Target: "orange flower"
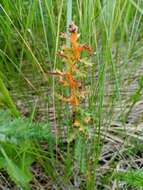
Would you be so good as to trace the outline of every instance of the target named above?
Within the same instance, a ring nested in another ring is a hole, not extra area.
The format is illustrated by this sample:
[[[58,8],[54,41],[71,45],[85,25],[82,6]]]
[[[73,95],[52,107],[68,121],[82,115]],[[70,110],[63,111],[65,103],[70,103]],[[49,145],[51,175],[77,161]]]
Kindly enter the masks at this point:
[[[81,125],[79,120],[75,120],[73,124],[74,127],[80,127],[80,125]]]
[[[70,101],[70,103],[74,106],[78,106],[79,105],[79,101],[77,97],[75,96],[71,96]]]
[[[78,106],[79,105],[79,101],[77,97],[73,95],[69,96],[71,97],[64,97],[60,96],[60,99],[64,101],[65,102],[69,103],[74,106]]]
[[[84,120],[85,124],[89,124],[91,121],[91,117],[89,116],[87,117],[85,117]]]

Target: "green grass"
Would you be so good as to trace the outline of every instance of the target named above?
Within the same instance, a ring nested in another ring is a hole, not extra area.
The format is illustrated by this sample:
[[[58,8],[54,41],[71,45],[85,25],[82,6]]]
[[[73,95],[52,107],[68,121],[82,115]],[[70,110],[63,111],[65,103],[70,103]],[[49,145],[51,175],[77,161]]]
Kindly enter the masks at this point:
[[[82,1],[48,0],[39,1],[18,0],[14,3],[10,0],[1,0],[0,7],[0,99],[0,106],[4,109],[8,110],[15,117],[0,115],[0,134],[3,133],[8,136],[0,144],[0,167],[4,169],[16,185],[24,189],[31,189],[30,183],[32,174],[28,169],[35,161],[39,164],[55,189],[84,189],[88,190],[103,189],[111,189],[115,184],[118,189],[122,189],[114,177],[114,185],[110,182],[111,178],[118,168],[124,159],[124,150],[128,145],[135,146],[131,139],[132,135],[136,136],[136,141],[140,142],[142,133],[136,134],[138,128],[129,135],[130,129],[126,128],[126,123],[132,109],[138,101],[142,101],[142,75],[141,71],[142,53],[143,5],[142,0],[86,0]],[[92,67],[87,67],[86,72],[87,78],[83,81],[89,93],[86,99],[87,104],[82,104],[82,111],[83,117],[87,114],[92,115],[92,122],[88,127],[88,135],[71,133],[70,108],[64,105],[57,99],[55,95],[64,91],[57,84],[57,79],[47,73],[57,68],[64,70],[64,65],[57,55],[63,42],[59,36],[61,32],[67,31],[67,26],[72,20],[79,26],[80,42],[88,44],[93,48],[94,54],[87,59],[92,63]],[[111,141],[118,142],[118,140],[124,144],[116,154],[111,156],[109,163],[109,171],[105,169],[105,179],[103,180],[101,176],[100,169],[104,146]],[[126,93],[128,88],[132,82],[138,80],[136,88],[133,92]],[[51,130],[58,131],[54,137],[54,143],[53,144],[50,136]],[[41,144],[43,141],[48,143],[50,148],[45,150]],[[122,127],[113,128],[111,127],[114,122],[119,122]],[[50,129],[50,118],[53,123]],[[49,111],[52,109],[52,119]],[[23,119],[24,114],[29,118]],[[63,133],[65,133],[64,137],[61,137]],[[11,150],[15,151],[11,155]],[[40,120],[40,124],[36,123]]]

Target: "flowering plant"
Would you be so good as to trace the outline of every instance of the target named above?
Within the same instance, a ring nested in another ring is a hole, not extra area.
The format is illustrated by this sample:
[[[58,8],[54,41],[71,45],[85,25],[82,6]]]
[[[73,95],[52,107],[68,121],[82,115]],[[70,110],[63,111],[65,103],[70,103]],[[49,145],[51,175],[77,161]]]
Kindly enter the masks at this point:
[[[72,126],[78,128],[82,131],[83,129],[81,123],[81,122],[78,117],[80,108],[81,100],[84,98],[85,94],[82,90],[83,85],[80,79],[84,76],[84,71],[80,63],[85,63],[81,58],[81,53],[82,51],[86,51],[90,54],[92,54],[92,50],[91,47],[85,44],[79,44],[78,41],[79,36],[78,32],[78,28],[73,22],[69,27],[69,37],[67,34],[63,33],[61,35],[62,38],[67,38],[69,39],[71,43],[71,47],[67,47],[66,45],[63,45],[60,52],[58,52],[58,54],[62,59],[65,62],[66,66],[64,71],[56,70],[51,73],[58,76],[60,85],[64,86],[64,87],[69,89],[69,96],[63,96],[59,95],[58,97],[63,101],[68,104],[71,105],[72,109]],[[88,118],[85,118],[85,122],[86,124],[90,120],[89,116]]]

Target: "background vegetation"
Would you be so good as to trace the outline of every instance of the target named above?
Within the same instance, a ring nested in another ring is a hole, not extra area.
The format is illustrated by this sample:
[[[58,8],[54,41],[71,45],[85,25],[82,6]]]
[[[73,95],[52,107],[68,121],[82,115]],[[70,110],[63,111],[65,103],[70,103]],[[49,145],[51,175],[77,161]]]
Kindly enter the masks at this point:
[[[129,189],[138,190],[143,188],[142,178],[143,178],[142,168],[143,160],[142,142],[143,138],[142,96],[143,80],[142,70],[143,68],[142,57],[143,48],[142,43],[143,35],[142,31],[143,27],[143,4],[142,0],[75,0],[72,5],[72,20],[78,25],[80,34],[80,42],[89,44],[93,48],[94,54],[88,59],[92,66],[86,68],[87,77],[84,81],[85,87],[89,92],[85,102],[82,104],[83,116],[90,114],[92,117],[92,121],[88,127],[88,135],[86,136],[81,133],[75,134],[71,133],[70,118],[70,107],[64,105],[55,95],[57,93],[62,93],[63,89],[57,84],[57,79],[47,73],[56,69],[64,69],[63,63],[56,54],[63,43],[59,33],[67,30],[67,19],[71,16],[67,12],[67,0],[36,0],[32,1],[28,0],[0,0],[0,104],[1,108],[0,115],[0,189],[55,189],[74,190],[78,189],[82,190],[109,189]]]

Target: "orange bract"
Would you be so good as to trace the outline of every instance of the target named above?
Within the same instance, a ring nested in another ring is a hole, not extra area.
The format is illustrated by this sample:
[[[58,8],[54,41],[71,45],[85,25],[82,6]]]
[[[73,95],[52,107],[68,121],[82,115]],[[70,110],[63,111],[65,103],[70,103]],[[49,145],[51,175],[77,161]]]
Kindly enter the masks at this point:
[[[73,32],[75,33],[71,33],[71,38],[70,38],[73,50],[74,50],[75,59],[78,60],[80,59],[80,55],[81,49],[78,44],[78,42],[77,44],[78,36],[77,32]]]

